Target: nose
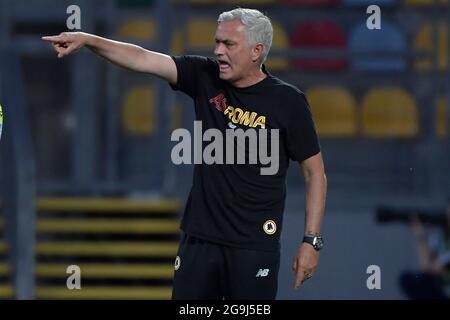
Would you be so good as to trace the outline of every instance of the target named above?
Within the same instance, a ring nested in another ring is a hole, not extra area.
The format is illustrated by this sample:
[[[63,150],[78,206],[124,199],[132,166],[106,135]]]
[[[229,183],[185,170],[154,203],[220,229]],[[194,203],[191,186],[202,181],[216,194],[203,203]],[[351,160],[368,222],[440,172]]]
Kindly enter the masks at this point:
[[[217,56],[222,56],[224,53],[224,45],[222,43],[218,43],[215,45],[214,54]]]

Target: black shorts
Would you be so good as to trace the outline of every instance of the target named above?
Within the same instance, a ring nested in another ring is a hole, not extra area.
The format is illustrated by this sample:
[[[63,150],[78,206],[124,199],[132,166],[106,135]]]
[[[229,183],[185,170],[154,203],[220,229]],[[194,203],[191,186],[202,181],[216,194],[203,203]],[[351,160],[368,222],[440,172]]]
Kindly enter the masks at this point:
[[[276,298],[280,260],[280,252],[260,251],[231,247],[214,243],[190,236],[184,235],[180,243],[175,263],[175,267],[172,298],[176,300],[253,300],[272,300]]]

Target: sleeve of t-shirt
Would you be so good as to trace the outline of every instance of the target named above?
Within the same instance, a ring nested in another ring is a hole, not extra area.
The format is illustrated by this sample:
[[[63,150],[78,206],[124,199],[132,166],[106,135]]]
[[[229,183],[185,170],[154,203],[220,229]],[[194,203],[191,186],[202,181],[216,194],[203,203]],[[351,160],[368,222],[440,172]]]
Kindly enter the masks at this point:
[[[292,106],[288,121],[287,134],[286,133],[287,141],[287,146],[288,154],[291,160],[296,161],[300,163],[312,156],[317,155],[320,151],[320,145],[317,133],[315,127],[309,104],[304,94],[298,93],[294,99],[294,103]]]
[[[172,56],[177,68],[177,83],[174,85],[170,84],[172,89],[181,91],[193,98],[197,95],[198,89],[200,85],[203,78],[202,75],[206,72],[210,71],[210,69],[214,67],[214,63],[212,59],[205,57],[193,55],[186,55],[182,56]]]

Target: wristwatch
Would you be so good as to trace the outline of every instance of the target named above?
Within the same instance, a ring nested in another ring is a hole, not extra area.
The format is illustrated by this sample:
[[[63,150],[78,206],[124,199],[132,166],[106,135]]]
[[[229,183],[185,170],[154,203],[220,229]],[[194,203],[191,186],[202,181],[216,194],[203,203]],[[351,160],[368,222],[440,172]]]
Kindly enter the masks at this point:
[[[308,243],[312,245],[315,250],[318,251],[322,249],[324,245],[324,242],[321,236],[304,236],[302,243],[303,242]]]

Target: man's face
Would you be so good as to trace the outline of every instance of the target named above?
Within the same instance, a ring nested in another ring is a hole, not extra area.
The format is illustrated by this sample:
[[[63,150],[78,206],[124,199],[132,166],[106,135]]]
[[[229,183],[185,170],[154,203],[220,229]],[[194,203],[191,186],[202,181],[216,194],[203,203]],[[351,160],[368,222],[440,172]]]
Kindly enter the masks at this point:
[[[221,79],[234,83],[244,78],[255,65],[252,59],[252,47],[249,46],[246,33],[245,32],[245,26],[238,20],[231,20],[233,21],[220,22],[217,28],[215,38],[216,43],[214,53],[220,65],[220,73],[219,75]]]

